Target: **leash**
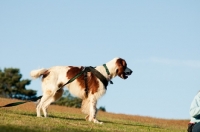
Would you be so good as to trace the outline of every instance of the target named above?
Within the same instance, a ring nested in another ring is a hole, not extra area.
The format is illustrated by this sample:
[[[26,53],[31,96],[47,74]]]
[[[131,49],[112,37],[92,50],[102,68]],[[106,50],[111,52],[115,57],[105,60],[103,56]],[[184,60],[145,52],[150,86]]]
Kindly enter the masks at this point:
[[[84,67],[82,71],[69,80],[68,82],[64,84],[60,87],[59,88],[59,89],[72,82],[84,73],[86,68]]]
[[[0,106],[0,108],[5,107],[10,107],[19,105],[29,102],[36,101],[42,97],[43,96],[39,96],[39,97],[32,99],[28,101],[18,102],[10,103],[6,105],[2,106]]]
[[[108,80],[98,71],[93,67],[89,66],[90,67],[84,67],[82,71],[76,75],[67,82],[61,86],[60,85],[59,89],[62,88],[68,84],[72,82],[79,77],[84,73],[85,90],[85,95],[87,99],[89,91],[88,84],[87,73],[90,72],[92,72],[96,77],[100,79],[100,80],[104,85],[106,90],[107,90]],[[6,104],[8,105],[0,106],[0,108],[6,107],[10,107],[20,105],[25,103],[34,101],[34,102],[42,98],[42,96],[39,96],[39,97],[32,99],[28,101],[17,102]],[[103,65],[106,70],[107,74],[110,75],[110,73],[106,65],[105,64]],[[112,83],[114,82],[110,81],[111,84],[114,84]]]

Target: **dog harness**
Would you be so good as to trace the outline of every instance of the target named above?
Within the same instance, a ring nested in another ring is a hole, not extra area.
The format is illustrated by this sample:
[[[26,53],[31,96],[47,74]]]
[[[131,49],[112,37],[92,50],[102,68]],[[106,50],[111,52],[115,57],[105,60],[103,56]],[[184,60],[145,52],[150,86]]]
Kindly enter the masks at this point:
[[[69,80],[67,83],[63,84],[60,88],[61,88],[68,84],[72,82],[83,74],[84,74],[85,90],[85,96],[88,97],[89,89],[88,84],[87,73],[90,72],[92,73],[104,84],[105,88],[106,89],[107,89],[108,81],[102,74],[93,67],[89,66],[88,67],[84,67],[82,71]],[[108,75],[110,76],[110,73],[105,63],[104,65],[103,65]],[[110,81],[111,84],[114,84],[112,83],[114,82]]]

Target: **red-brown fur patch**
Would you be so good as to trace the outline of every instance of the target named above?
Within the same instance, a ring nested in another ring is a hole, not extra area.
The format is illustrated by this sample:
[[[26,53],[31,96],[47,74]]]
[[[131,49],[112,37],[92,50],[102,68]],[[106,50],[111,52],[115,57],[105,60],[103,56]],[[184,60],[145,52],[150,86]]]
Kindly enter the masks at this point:
[[[63,93],[63,89],[61,88],[58,90],[57,90],[53,98],[54,98],[55,101],[59,99],[61,97]]]
[[[118,60],[117,58],[116,64],[118,68],[117,70],[119,70],[117,72],[118,76],[122,76],[120,75],[126,76],[124,74],[124,70],[125,70],[127,66],[126,61],[120,58]]]
[[[89,89],[92,93],[93,94],[97,92],[99,87],[99,81],[98,81],[96,76],[90,72],[88,74],[88,85]]]
[[[88,93],[91,92],[93,94],[97,92],[99,87],[99,82],[96,76],[90,72],[88,72],[87,76],[88,86],[87,84],[88,88],[88,91],[89,89]],[[67,75],[66,75],[68,79],[71,79],[72,78],[78,74],[83,70],[83,67],[76,67],[70,66],[70,68],[67,72]],[[80,86],[80,87],[84,89],[85,87],[85,83],[84,76],[83,74],[76,79],[78,82]]]

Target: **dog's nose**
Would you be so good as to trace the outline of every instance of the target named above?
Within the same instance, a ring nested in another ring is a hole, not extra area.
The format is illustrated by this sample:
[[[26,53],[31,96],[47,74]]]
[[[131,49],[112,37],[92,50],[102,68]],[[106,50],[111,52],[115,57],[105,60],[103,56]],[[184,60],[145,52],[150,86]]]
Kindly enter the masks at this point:
[[[131,70],[127,73],[130,75],[131,75],[133,71]]]
[[[131,75],[133,71],[131,69],[127,68],[125,72],[127,75]]]

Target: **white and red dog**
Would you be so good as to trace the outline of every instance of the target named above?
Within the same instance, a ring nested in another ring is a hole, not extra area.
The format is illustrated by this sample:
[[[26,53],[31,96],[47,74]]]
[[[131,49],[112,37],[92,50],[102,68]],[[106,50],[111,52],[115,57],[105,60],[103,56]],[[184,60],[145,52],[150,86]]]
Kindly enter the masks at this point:
[[[44,117],[47,117],[47,109],[49,105],[57,100],[62,96],[63,92],[63,88],[66,82],[67,82],[72,78],[73,78],[82,71],[83,71],[84,67],[83,66],[79,67],[71,66],[57,66],[47,69],[42,69],[34,70],[30,73],[32,78],[38,78],[42,75],[42,85],[43,95],[38,104],[36,109],[37,113],[37,117],[41,117],[41,110],[43,111]],[[82,99],[82,104],[81,108],[83,113],[87,114],[86,119],[87,120],[92,121],[95,123],[99,123],[101,124],[103,122],[99,122],[96,118],[97,109],[96,108],[97,101],[100,97],[104,95],[106,91],[106,88],[105,83],[102,82],[102,79],[99,79],[96,75],[91,72],[87,72],[87,90],[88,88],[87,97],[85,93],[86,91],[86,87],[85,83],[84,76],[83,74],[76,78],[75,79],[75,80],[71,82],[66,85],[68,88],[70,93]],[[132,72],[127,66],[127,64],[125,60],[120,58],[115,58],[110,61],[104,65],[95,67],[94,69],[98,71],[105,78],[107,82],[112,80],[111,79],[113,78],[117,76],[118,76],[123,79],[127,79],[129,74],[130,76]]]

